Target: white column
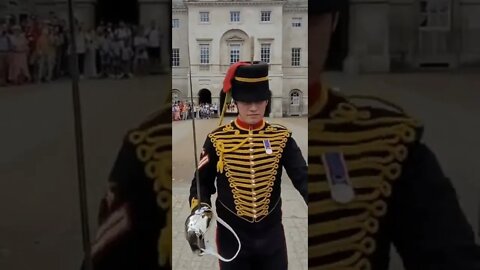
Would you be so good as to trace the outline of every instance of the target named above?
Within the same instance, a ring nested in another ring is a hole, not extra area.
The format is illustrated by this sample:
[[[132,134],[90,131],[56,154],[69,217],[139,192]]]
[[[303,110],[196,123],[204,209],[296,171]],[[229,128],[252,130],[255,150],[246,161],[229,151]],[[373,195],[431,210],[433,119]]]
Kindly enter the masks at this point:
[[[349,54],[345,62],[345,71],[349,73],[370,72],[388,72],[390,68],[389,43],[389,4],[387,0],[351,0],[350,5]]]
[[[139,12],[140,24],[148,28],[152,20],[156,21],[156,23],[162,36],[161,41],[161,66],[166,70],[168,70],[170,65],[170,57],[171,41],[170,37],[171,17],[171,1],[165,0],[139,0]]]
[[[480,0],[461,0],[461,3],[455,13],[457,16],[458,24],[460,26],[455,28],[458,39],[459,53],[460,51],[459,60],[461,65],[478,67],[480,62],[480,16],[478,16],[480,9]]]

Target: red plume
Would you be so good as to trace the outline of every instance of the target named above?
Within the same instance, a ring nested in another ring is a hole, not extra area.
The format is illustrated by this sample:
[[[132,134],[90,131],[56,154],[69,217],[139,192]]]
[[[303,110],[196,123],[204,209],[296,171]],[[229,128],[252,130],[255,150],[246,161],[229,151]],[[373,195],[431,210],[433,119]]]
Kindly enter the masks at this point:
[[[249,62],[240,62],[240,61],[231,65],[228,70],[224,79],[223,84],[223,90],[226,94],[227,93],[231,90],[232,84],[232,80],[235,75],[236,71],[239,66],[249,65],[251,63]]]

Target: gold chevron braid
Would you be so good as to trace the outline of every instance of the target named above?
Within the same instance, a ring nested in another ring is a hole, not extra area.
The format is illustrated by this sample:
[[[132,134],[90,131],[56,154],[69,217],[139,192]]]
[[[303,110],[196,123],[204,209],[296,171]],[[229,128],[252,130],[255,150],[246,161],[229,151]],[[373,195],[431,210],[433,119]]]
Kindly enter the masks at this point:
[[[208,135],[209,136],[224,167],[225,173],[233,192],[236,215],[244,219],[247,218],[253,219],[253,222],[258,222],[269,213],[269,198],[271,194],[284,147],[289,136],[290,132],[277,127],[273,127],[268,124],[264,130],[255,131],[241,132],[233,127],[230,123],[226,126]],[[267,138],[270,142],[271,148],[273,153],[269,155],[265,153],[263,141]]]
[[[249,138],[249,135],[247,134],[211,134],[214,136],[218,139],[228,139],[229,141],[232,139],[242,139]],[[262,134],[255,134],[257,139],[259,140],[268,139],[272,139],[276,138],[280,135],[282,135],[289,132],[285,132],[281,132]]]
[[[351,257],[356,258],[352,256],[348,258],[350,263],[349,266],[345,266],[337,267],[333,266],[336,264],[330,264],[325,267],[323,265],[319,266],[309,266],[309,270],[371,270],[371,264],[369,260],[365,258],[362,258],[358,260],[353,260]],[[343,264],[338,264],[341,265]]]
[[[366,176],[354,177],[350,179],[354,188],[368,188],[369,192],[357,195],[353,202],[343,205],[337,203],[330,199],[319,201],[310,201],[309,206],[309,215],[319,215],[346,209],[357,209],[362,212],[354,216],[344,216],[334,220],[329,220],[309,225],[309,238],[355,229],[360,232],[334,241],[319,243],[309,247],[309,258],[318,260],[325,256],[346,251],[356,251],[352,256],[343,258],[336,263],[314,265],[308,269],[365,269],[369,269],[371,265],[366,256],[374,252],[376,243],[372,236],[378,231],[378,218],[386,214],[387,204],[381,198],[388,198],[391,194],[391,186],[389,182],[399,178],[402,168],[398,162],[404,161],[408,154],[406,144],[412,142],[415,138],[416,121],[404,121],[397,119],[369,119],[365,116],[371,117],[368,113],[360,113],[354,109],[339,106],[343,111],[331,115],[333,119],[326,121],[314,119],[310,122],[309,142],[316,144],[310,152],[308,157],[317,158],[327,151],[340,151],[345,154],[347,166],[350,172],[365,169],[374,169],[380,172],[380,175],[370,177]],[[309,182],[309,194],[329,192],[329,186],[326,180],[325,169],[322,164],[310,164],[309,173],[309,180],[313,177],[322,181]],[[340,124],[348,124],[357,126],[359,131],[344,133],[332,132],[328,129],[337,130]],[[349,158],[349,155],[363,155],[361,157]],[[367,131],[370,125],[376,125],[373,129]]]
[[[344,217],[334,220],[321,223],[314,224],[308,227],[309,233],[309,237],[312,238],[318,236],[355,229],[363,229],[367,231],[371,234],[378,232],[379,225],[378,221],[370,217],[369,216],[369,212],[365,211],[360,214],[354,216],[348,217]]]
[[[340,261],[319,266],[309,266],[309,269],[330,270],[343,270],[350,269],[348,270],[353,270],[356,268],[351,267],[351,265],[355,265],[363,256],[362,252],[354,252],[351,256],[347,257]]]
[[[172,206],[171,173],[172,162],[171,158],[172,154],[171,149],[171,136],[167,135],[156,135],[156,133],[163,131],[167,133],[171,130],[172,124],[165,124],[157,125],[147,129],[135,131],[129,134],[129,141],[137,147],[136,150],[137,158],[144,163],[146,176],[153,180],[153,186],[157,196],[157,205],[166,212],[166,226],[161,229],[160,235],[158,241],[158,246],[157,251],[159,255],[159,265],[164,266],[172,262]]]
[[[361,177],[351,177],[352,187],[355,189],[360,189],[373,188],[380,189],[383,195],[389,196],[391,195],[392,189],[391,185],[380,176],[363,176]],[[325,180],[321,182],[310,182],[308,185],[309,194],[324,193],[330,193],[330,186]]]
[[[355,132],[344,133],[327,131],[324,127],[316,132],[313,129],[309,131],[309,141],[316,142],[323,142],[327,141],[337,143],[355,142],[357,141],[374,140],[382,138],[387,142],[396,143],[400,141],[406,142],[410,142],[414,140],[415,129],[413,128],[416,126],[410,126],[402,123],[400,124],[395,124],[392,126],[372,129],[372,130],[359,131]],[[322,134],[322,137],[313,137],[317,132]],[[315,126],[315,123],[309,123],[309,125]],[[322,125],[323,123],[319,124]]]

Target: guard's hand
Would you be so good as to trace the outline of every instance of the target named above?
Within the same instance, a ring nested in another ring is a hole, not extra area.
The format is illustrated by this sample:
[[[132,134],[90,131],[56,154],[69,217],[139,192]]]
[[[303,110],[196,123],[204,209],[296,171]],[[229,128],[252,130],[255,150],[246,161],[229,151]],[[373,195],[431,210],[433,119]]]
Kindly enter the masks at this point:
[[[187,217],[185,224],[185,235],[188,242],[193,252],[200,256],[204,255],[202,249],[205,249],[205,241],[204,236],[208,229],[210,225],[213,218],[213,213],[209,205],[204,203],[201,203],[192,209],[192,213]]]

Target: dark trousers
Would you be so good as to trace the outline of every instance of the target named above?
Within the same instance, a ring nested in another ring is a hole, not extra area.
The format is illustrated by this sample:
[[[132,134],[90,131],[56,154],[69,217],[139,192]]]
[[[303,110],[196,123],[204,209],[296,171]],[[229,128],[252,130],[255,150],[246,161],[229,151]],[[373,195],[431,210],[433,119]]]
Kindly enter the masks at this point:
[[[237,257],[232,262],[225,262],[219,261],[220,270],[288,270],[288,261],[286,244],[284,230],[281,223],[266,231],[262,232],[248,232],[235,230],[239,237],[242,245],[241,249]],[[219,254],[228,259],[232,257],[238,248],[238,243],[232,233],[222,226],[220,224],[217,228],[217,243]]]

